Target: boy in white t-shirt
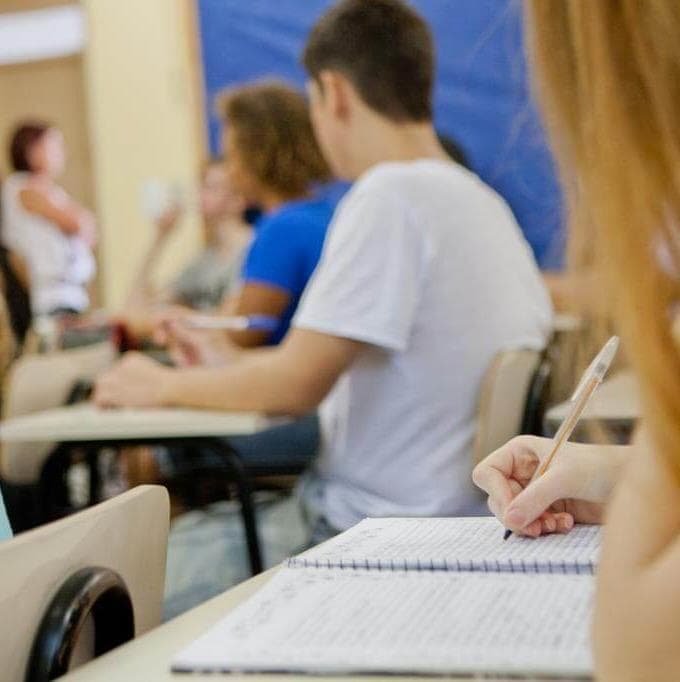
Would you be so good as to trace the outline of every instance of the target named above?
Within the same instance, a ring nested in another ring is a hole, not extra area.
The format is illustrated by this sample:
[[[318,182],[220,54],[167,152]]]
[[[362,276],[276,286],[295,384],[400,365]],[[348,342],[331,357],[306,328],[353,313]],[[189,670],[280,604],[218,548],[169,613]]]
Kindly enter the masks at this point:
[[[315,130],[326,157],[339,177],[357,181],[336,211],[320,263],[302,299],[291,332],[279,348],[231,355],[227,346],[174,327],[178,345],[219,368],[167,369],[135,355],[99,380],[95,398],[103,405],[173,405],[302,414],[320,406],[323,450],[307,481],[306,497],[324,534],[347,528],[366,516],[456,515],[480,512],[480,499],[471,482],[471,450],[476,427],[476,408],[481,379],[497,351],[510,348],[542,348],[550,328],[552,310],[535,262],[506,203],[476,176],[450,161],[438,143],[432,124],[431,100],[434,65],[432,38],[424,21],[401,0],[343,0],[328,11],[313,29],[304,54]]]

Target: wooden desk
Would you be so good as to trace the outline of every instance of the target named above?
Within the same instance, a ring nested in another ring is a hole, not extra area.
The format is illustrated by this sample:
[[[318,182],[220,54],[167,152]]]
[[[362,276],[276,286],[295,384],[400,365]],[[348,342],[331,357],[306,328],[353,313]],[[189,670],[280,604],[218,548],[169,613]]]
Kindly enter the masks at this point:
[[[639,385],[633,373],[629,371],[622,371],[605,381],[592,398],[582,417],[583,420],[599,420],[612,429],[626,433],[632,432],[635,424],[641,415],[641,409]],[[551,408],[547,411],[545,419],[545,430],[547,434],[554,434],[561,423],[568,414],[571,407],[570,402],[565,402]]]
[[[211,412],[198,410],[160,409],[131,410],[127,409],[101,410],[88,403],[35,413],[8,420],[0,425],[0,441],[7,443],[55,442],[60,444],[43,463],[40,478],[40,501],[44,509],[43,520],[54,518],[55,481],[63,480],[63,475],[74,449],[81,448],[86,451],[90,467],[91,501],[96,501],[98,489],[98,469],[96,465],[96,455],[101,448],[137,445],[177,445],[209,450],[216,454],[237,488],[252,571],[255,575],[263,569],[248,475],[244,465],[225,439],[229,436],[255,434],[271,425],[264,416],[252,413]]]
[[[290,675],[259,675],[253,674],[243,675],[195,674],[187,675],[170,673],[171,661],[176,654],[251,595],[271,578],[277,569],[272,569],[215,598],[108,654],[87,664],[61,679],[82,682],[105,680],[109,682],[129,682],[133,680],[179,682],[183,680],[229,680],[233,682],[288,682],[297,678]],[[370,680],[374,682],[413,682],[434,678],[397,676],[342,676],[335,679],[351,682],[355,680]],[[332,678],[304,675],[304,681],[327,680]],[[457,682],[477,679],[456,677]],[[519,677],[504,682],[523,682]],[[531,682],[543,682],[537,678],[531,678]]]

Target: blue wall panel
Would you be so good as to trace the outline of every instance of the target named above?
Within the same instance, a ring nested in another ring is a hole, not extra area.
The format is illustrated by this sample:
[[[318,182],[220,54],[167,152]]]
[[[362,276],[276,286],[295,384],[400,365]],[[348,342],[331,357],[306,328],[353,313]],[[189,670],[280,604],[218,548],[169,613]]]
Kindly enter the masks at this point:
[[[414,0],[414,4],[428,20],[434,31],[438,53],[438,69],[435,99],[435,116],[438,129],[456,138],[466,151],[476,172],[503,195],[509,203],[542,265],[557,266],[562,260],[560,198],[552,166],[535,109],[529,97],[522,46],[521,5],[514,0]],[[331,0],[198,0],[203,54],[210,118],[210,139],[213,152],[219,149],[219,124],[213,115],[214,95],[227,85],[267,76],[281,77],[303,85],[305,77],[299,58],[306,34],[318,16],[331,4]]]

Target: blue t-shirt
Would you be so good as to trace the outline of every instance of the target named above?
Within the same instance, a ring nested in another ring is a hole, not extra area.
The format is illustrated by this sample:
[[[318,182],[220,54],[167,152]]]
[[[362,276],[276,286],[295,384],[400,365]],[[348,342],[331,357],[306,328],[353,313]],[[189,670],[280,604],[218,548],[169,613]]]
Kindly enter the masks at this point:
[[[303,292],[319,261],[327,230],[335,208],[334,202],[327,199],[317,198],[286,203],[273,212],[262,216],[255,225],[255,235],[243,268],[243,283],[260,283],[279,288],[289,294],[291,300],[277,328],[267,341],[271,345],[278,344],[285,336]]]

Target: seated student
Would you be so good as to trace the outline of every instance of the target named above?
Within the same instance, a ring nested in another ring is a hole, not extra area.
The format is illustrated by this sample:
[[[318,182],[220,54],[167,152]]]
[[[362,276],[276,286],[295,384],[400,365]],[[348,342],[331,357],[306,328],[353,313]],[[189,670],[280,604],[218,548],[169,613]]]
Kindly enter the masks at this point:
[[[56,181],[63,171],[66,157],[63,135],[56,127],[44,123],[33,122],[21,124],[14,132],[10,146],[11,162],[14,172],[4,180],[2,188],[2,232],[0,239],[5,246],[26,260],[29,269],[33,314],[46,315],[83,312],[89,306],[88,285],[95,273],[95,263],[92,250],[96,240],[96,227],[93,215],[68,195]]]
[[[179,316],[192,309],[215,310],[236,294],[240,286],[240,276],[244,258],[253,235],[253,228],[245,219],[246,213],[244,201],[231,188],[227,180],[224,162],[220,159],[212,159],[203,169],[199,194],[200,210],[203,224],[204,248],[180,273],[164,286],[157,288],[151,280],[171,235],[177,228],[182,209],[179,204],[170,206],[157,220],[155,237],[144,258],[124,311],[115,317],[125,325],[125,332],[133,343],[152,338],[159,322],[169,315]]]
[[[476,426],[477,398],[482,378],[497,351],[514,347],[542,348],[550,327],[551,309],[538,269],[507,204],[475,175],[450,161],[437,139],[432,123],[433,41],[425,21],[401,0],[343,0],[325,14],[312,31],[304,54],[314,125],[322,148],[338,177],[357,181],[338,207],[319,266],[306,291],[289,334],[277,349],[245,351],[234,360],[226,348],[223,366],[170,369],[133,353],[98,379],[94,398],[101,405],[189,405],[200,408],[302,414],[321,405],[322,452],[303,492],[313,523],[313,542],[348,527],[367,516],[418,516],[478,513],[481,500],[471,481],[471,452]],[[174,325],[178,346],[215,362],[219,350],[212,340]]]
[[[157,219],[155,237],[142,263],[137,281],[130,297],[130,305],[134,308],[173,304],[195,309],[216,309],[226,296],[233,295],[238,283],[245,252],[252,239],[252,228],[244,219],[245,203],[231,188],[227,180],[223,159],[212,159],[204,166],[199,193],[199,202],[203,228],[203,250],[181,272],[164,287],[160,289],[154,287],[152,278],[168,240],[177,227],[181,213],[181,205],[173,205]]]
[[[314,138],[307,104],[303,95],[285,84],[276,82],[262,82],[226,90],[222,97],[220,107],[224,126],[223,141],[229,182],[248,204],[262,208],[264,214],[255,224],[255,235],[246,257],[242,273],[242,287],[231,307],[234,315],[262,314],[281,319],[273,333],[254,331],[230,333],[231,341],[240,346],[275,345],[284,338],[303,292],[318,262],[334,208],[333,202],[315,195],[315,186],[330,180],[330,171]]]

